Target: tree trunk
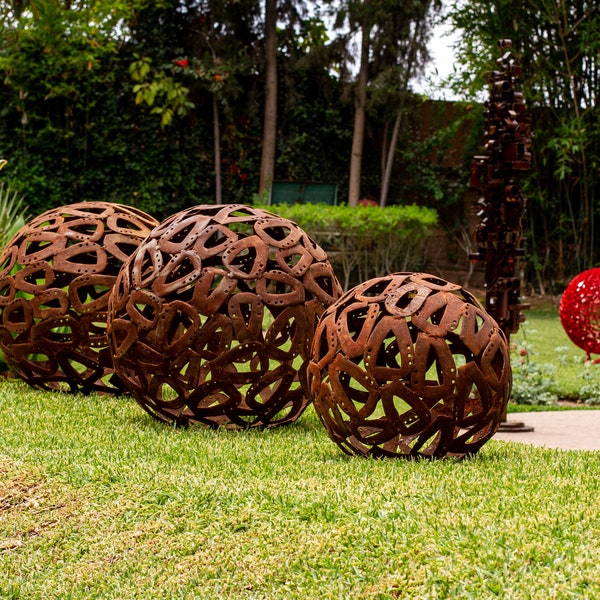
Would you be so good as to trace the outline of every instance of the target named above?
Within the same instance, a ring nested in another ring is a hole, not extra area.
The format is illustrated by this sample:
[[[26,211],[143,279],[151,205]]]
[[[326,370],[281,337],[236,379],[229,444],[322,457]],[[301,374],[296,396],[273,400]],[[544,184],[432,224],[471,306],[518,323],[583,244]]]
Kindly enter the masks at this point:
[[[266,0],[265,9],[265,102],[261,167],[259,189],[259,194],[261,198],[267,194],[273,181],[275,160],[277,110],[277,34],[276,30],[277,10],[277,0]]]
[[[402,111],[400,108],[396,115],[392,136],[387,153],[384,172],[383,171],[382,185],[380,199],[380,207],[383,208],[386,206],[392,169],[395,155],[395,147],[396,149],[402,118]]]
[[[386,119],[384,126],[382,137],[382,141],[381,164],[381,173],[385,172],[387,161],[387,154],[389,149],[388,142],[388,134],[390,125],[390,121]]]
[[[361,53],[361,59],[355,99],[355,114],[349,180],[349,189],[348,206],[357,206],[360,196],[361,169],[365,122],[365,110],[367,90],[369,58],[370,36],[370,26],[363,23],[362,30]]]
[[[402,115],[404,108],[405,100],[408,89],[408,85],[412,76],[414,66],[416,62],[418,45],[422,32],[423,20],[416,20],[414,29],[411,41],[410,52],[406,66],[406,70],[399,90],[401,94],[400,105],[397,112],[391,140],[387,152],[385,167],[382,176],[382,184],[380,198],[380,207],[384,208],[387,204],[387,199],[389,191],[389,187],[399,133],[402,120]]]
[[[215,202],[219,205],[223,203],[222,198],[221,171],[220,133],[219,112],[218,102],[216,93],[213,93],[213,123],[214,145],[215,186]]]

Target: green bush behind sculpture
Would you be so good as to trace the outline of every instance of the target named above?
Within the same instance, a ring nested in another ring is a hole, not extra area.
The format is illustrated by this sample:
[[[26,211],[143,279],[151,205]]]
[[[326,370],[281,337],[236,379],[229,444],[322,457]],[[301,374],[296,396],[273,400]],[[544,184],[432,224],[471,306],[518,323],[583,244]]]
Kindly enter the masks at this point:
[[[338,271],[338,276],[345,289],[349,289],[351,278],[355,276],[361,281],[396,271],[417,270],[421,268],[424,244],[437,226],[438,218],[436,211],[430,208],[413,205],[396,205],[384,208],[369,206],[350,207],[346,205],[335,206],[319,204],[271,205],[268,209],[296,223],[327,251],[331,262]]]

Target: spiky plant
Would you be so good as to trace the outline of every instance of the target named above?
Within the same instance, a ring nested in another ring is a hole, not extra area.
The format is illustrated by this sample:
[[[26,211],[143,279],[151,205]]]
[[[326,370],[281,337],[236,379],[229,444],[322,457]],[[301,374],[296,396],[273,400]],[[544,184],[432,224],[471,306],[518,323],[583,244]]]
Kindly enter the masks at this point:
[[[14,235],[25,223],[27,219],[27,207],[22,197],[3,182],[0,182],[0,252]]]

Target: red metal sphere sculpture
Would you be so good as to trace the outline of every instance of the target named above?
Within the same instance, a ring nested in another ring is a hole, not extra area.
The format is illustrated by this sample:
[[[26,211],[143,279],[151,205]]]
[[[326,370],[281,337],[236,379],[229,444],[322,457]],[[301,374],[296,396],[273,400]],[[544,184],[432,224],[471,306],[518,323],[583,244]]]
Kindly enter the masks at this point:
[[[190,208],[170,217],[155,229],[124,266],[111,295],[108,328],[115,369],[133,393],[139,404],[156,419],[183,424],[197,422],[214,427],[242,428],[280,425],[295,420],[307,406],[306,371],[318,317],[342,292],[324,251],[296,224],[263,210],[242,205],[207,205]]]
[[[507,343],[503,332],[475,298],[461,287],[427,274],[396,273],[364,282],[346,293],[325,312],[316,331],[309,369],[309,383],[316,411],[332,439],[345,453],[383,457],[459,457],[476,452],[498,429],[503,409],[508,401],[512,380]]]
[[[590,354],[600,354],[600,268],[594,268],[585,271],[576,276],[569,284],[562,295],[559,310],[561,322],[565,331],[574,344],[586,351],[586,360],[590,360]]]
[[[11,240],[0,256],[0,347],[9,366],[23,379],[34,387],[83,392],[120,392],[124,387],[114,374],[106,334],[106,314],[109,294],[124,261],[158,223],[150,216],[134,208],[107,202],[82,202],[50,210],[30,220]]]

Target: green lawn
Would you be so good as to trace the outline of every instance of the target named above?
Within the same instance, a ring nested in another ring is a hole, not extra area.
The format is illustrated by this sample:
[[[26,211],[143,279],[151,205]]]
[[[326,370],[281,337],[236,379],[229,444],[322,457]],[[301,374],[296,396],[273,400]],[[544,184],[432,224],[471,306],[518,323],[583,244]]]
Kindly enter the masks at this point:
[[[550,450],[492,440],[473,458],[461,461],[372,460],[344,455],[328,438],[311,408],[293,425],[272,431],[228,432],[201,428],[177,429],[154,422],[130,399],[37,392],[17,381],[0,381],[0,598],[55,599],[143,599],[166,598],[296,599],[600,598],[598,498],[600,494],[600,462],[596,453]]]

